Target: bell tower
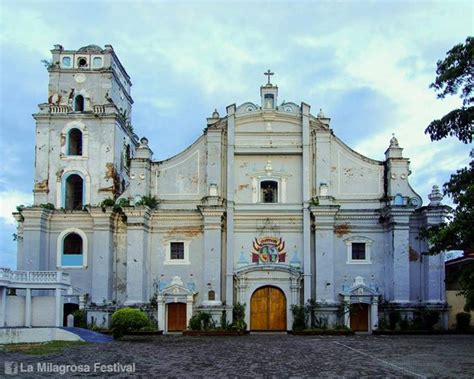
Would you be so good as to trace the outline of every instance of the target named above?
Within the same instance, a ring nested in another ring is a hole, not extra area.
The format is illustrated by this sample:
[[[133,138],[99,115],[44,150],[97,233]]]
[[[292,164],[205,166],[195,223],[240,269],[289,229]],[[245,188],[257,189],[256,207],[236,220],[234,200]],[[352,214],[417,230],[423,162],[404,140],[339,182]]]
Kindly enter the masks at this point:
[[[33,115],[36,121],[36,149],[34,193],[34,205],[50,203],[56,208],[78,210],[87,205],[97,206],[106,198],[116,199],[128,184],[129,178],[129,164],[139,140],[133,133],[131,118],[133,100],[130,93],[131,80],[110,44],[102,48],[96,45],[89,45],[76,50],[66,50],[60,45],[54,45],[51,62],[47,66],[49,80],[47,102],[39,104],[39,111]]]
[[[267,83],[260,87],[261,101],[261,106],[263,110],[273,110],[277,108],[278,87],[272,84],[270,80],[271,76],[275,74],[269,70],[263,74],[267,76]]]

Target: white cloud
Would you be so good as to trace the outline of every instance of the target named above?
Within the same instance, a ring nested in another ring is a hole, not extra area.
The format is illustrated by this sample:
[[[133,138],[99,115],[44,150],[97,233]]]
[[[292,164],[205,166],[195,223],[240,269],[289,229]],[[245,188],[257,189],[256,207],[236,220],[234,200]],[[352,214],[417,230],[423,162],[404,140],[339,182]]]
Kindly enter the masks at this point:
[[[31,194],[13,190],[11,191],[6,191],[0,192],[0,218],[3,222],[7,224],[14,225],[16,222],[11,213],[16,212],[16,207],[19,205],[30,205],[33,199]]]
[[[0,44],[4,50],[6,45],[10,48],[20,48],[35,52],[45,57],[49,57],[49,50],[52,48],[51,43],[51,37],[57,34],[54,28],[44,18],[42,13],[38,11],[29,9],[26,7],[20,7],[14,2],[2,2],[1,7],[0,18],[2,25],[0,32]]]

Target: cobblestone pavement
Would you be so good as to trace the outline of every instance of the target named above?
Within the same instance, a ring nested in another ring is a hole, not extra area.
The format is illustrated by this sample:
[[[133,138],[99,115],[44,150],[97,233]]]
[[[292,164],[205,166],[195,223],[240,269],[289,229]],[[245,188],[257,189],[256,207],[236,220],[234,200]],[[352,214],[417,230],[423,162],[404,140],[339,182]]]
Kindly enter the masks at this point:
[[[348,337],[274,335],[269,333],[238,337],[201,337],[161,336],[145,339],[114,342],[106,344],[94,344],[70,348],[59,354],[37,356],[0,352],[1,365],[6,361],[22,362],[25,368],[29,363],[36,369],[38,362],[47,362],[56,365],[62,364],[91,365],[89,376],[99,376],[112,375],[98,371],[94,372],[94,363],[109,364],[119,363],[124,364],[135,363],[135,376],[146,377],[171,377],[175,378],[196,377],[230,378],[235,377],[261,378],[300,377],[434,377],[474,378],[474,335],[410,336],[381,336],[359,335]],[[22,373],[21,377],[44,377],[46,373]],[[134,375],[123,373],[118,377],[129,377]],[[4,368],[0,367],[0,377]],[[66,377],[73,377],[70,372]]]

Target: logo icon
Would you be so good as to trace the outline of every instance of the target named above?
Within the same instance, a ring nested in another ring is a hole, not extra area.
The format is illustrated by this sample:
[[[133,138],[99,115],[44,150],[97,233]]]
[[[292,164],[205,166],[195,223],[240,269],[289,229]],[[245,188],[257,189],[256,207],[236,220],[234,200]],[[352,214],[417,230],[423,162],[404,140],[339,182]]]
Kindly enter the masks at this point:
[[[281,238],[271,237],[264,237],[259,239],[255,238],[253,242],[252,261],[254,263],[284,263],[286,257],[285,246],[285,242]]]
[[[18,364],[17,362],[9,361],[5,361],[4,366],[4,373],[7,375],[17,375],[18,373]]]

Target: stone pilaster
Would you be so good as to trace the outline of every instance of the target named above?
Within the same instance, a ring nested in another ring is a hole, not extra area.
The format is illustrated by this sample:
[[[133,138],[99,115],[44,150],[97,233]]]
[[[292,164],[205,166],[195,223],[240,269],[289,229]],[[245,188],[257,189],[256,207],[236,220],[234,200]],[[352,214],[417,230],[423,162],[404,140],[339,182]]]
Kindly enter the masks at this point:
[[[227,189],[226,198],[227,202],[226,213],[226,245],[225,286],[226,290],[225,295],[225,301],[230,307],[234,302],[233,296],[234,286],[233,280],[234,262],[234,189],[235,185],[234,180],[234,160],[235,138],[235,116],[236,108],[235,103],[227,107],[227,151],[226,155],[227,171]],[[232,316],[228,315],[229,319]]]
[[[303,211],[303,261],[304,283],[304,301],[305,301],[313,297],[312,290],[312,270],[311,247],[311,225],[310,212],[308,208],[311,196],[310,189],[311,179],[310,170],[311,166],[310,147],[310,126],[309,122],[310,114],[310,106],[304,103],[301,103],[302,115],[302,189]]]
[[[337,301],[336,296],[334,272],[334,248],[335,244],[334,237],[334,227],[336,214],[339,210],[339,206],[327,205],[319,205],[310,208],[314,218],[315,231],[314,236],[315,262],[315,274],[316,292],[315,297],[317,302],[322,302],[331,304]]]
[[[149,258],[149,223],[151,215],[149,207],[139,207],[137,208],[127,207],[123,209],[127,217],[127,277],[126,298],[125,305],[140,304],[148,301],[148,289],[149,269],[150,265]]]
[[[200,206],[199,208],[203,217],[204,231],[204,246],[203,277],[202,281],[204,288],[212,289],[215,293],[215,298],[211,303],[205,293],[203,297],[203,305],[216,305],[221,303],[221,292],[222,288],[220,272],[221,268],[222,246],[222,222],[225,209],[218,204],[222,203],[220,199],[216,197],[207,197],[207,204],[216,204],[212,205]]]
[[[410,278],[409,255],[409,219],[414,210],[410,208],[392,207],[388,207],[384,209],[385,226],[385,231],[389,234],[387,252],[392,259],[385,263],[391,264],[391,270],[393,274],[391,282],[387,282],[386,285],[391,287],[392,298],[387,300],[401,304],[410,302]]]
[[[45,252],[50,252],[50,246],[49,229],[50,221],[53,211],[38,207],[36,208],[27,208],[22,211],[22,216],[24,217],[23,226],[23,249],[24,259],[18,261],[17,265],[19,270],[25,270],[29,271],[38,270],[42,271],[55,270],[57,266],[56,258],[56,254],[48,254]],[[55,261],[50,261],[51,258]]]
[[[95,303],[101,303],[105,300],[108,301],[112,300],[113,265],[114,247],[113,233],[114,231],[114,214],[111,208],[107,208],[104,212],[101,208],[93,208],[89,211],[93,219],[94,226],[93,231],[93,242],[92,253],[90,259],[92,263],[92,278],[91,301]]]

